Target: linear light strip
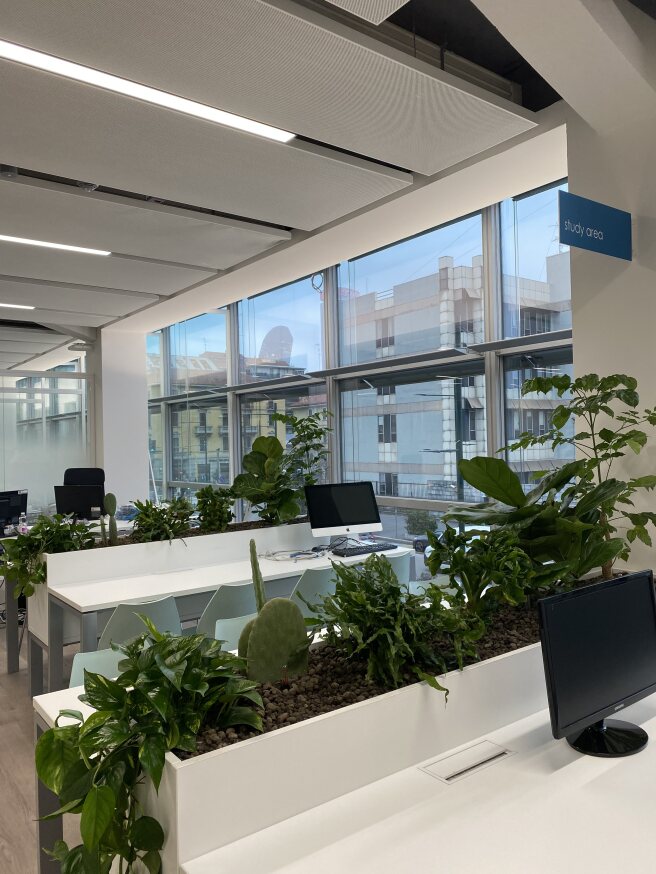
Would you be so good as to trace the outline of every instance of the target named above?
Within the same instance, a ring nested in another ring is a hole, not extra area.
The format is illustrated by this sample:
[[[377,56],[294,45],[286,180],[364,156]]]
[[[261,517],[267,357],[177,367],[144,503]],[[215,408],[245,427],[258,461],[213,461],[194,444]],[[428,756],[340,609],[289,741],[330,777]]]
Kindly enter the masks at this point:
[[[2,40],[0,40],[0,57],[58,75],[166,108],[283,143],[287,143],[294,138],[295,134],[265,124],[147,86],[143,85],[72,62]]]
[[[47,248],[101,256],[110,256],[112,251],[108,251],[57,243],[29,239],[4,235],[0,235],[0,241],[24,245],[29,245]]]
[[[28,310],[34,310],[35,306],[4,303],[0,303],[0,307],[5,308],[10,308]]]

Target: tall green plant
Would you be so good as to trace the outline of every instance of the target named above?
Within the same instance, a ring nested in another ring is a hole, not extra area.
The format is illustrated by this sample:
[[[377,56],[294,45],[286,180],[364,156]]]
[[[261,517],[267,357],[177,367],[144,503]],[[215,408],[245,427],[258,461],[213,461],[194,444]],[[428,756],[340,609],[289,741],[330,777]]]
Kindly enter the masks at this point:
[[[134,521],[132,536],[136,542],[170,541],[183,536],[189,528],[190,519],[193,511],[189,502],[184,498],[175,498],[170,503],[158,506],[149,500],[142,502],[137,500],[133,502],[138,511]]]
[[[525,432],[509,447],[512,451],[547,444],[554,446],[571,445],[584,462],[576,493],[581,501],[597,488],[608,485],[606,496],[599,506],[600,512],[598,523],[609,542],[618,531],[618,523],[623,530],[623,548],[619,554],[625,561],[630,554],[632,543],[637,539],[651,547],[652,541],[648,526],[656,526],[656,511],[634,511],[633,497],[636,493],[656,487],[656,475],[652,474],[621,480],[616,478],[617,462],[630,454],[639,455],[649,440],[645,425],[656,426],[656,407],[639,409],[639,398],[636,379],[621,373],[602,377],[592,373],[573,379],[565,374],[530,379],[523,383],[522,393],[557,394],[564,401],[555,408],[552,415],[552,427],[543,436]],[[602,571],[604,578],[611,578],[615,555],[603,562]]]
[[[41,515],[36,521],[29,532],[25,534],[19,534],[14,538],[2,540],[3,552],[0,556],[0,565],[6,578],[14,583],[14,598],[23,595],[28,597],[34,594],[35,586],[46,581],[46,564],[42,556],[47,553],[61,553],[88,549],[94,546],[94,535],[85,523],[75,523],[71,517],[60,515],[49,517]]]
[[[327,425],[332,414],[325,409],[305,416],[299,417],[288,414],[277,413],[272,416],[273,420],[282,422],[291,429],[292,433],[284,452],[284,466],[289,473],[296,488],[317,484],[323,477],[328,456],[327,438],[332,429]]]
[[[606,538],[600,521],[603,505],[621,486],[616,480],[607,480],[589,490],[584,497],[577,500],[579,479],[585,475],[585,461],[572,462],[546,475],[526,494],[518,477],[504,460],[481,456],[470,459],[462,459],[458,466],[463,479],[491,499],[487,503],[451,510],[444,516],[445,520],[473,526],[495,526],[516,532],[519,546],[534,562],[533,585],[538,586],[550,585],[557,581],[570,582],[614,559],[624,549],[621,538]]]
[[[245,472],[236,477],[233,484],[233,491],[236,497],[246,499],[258,513],[261,519],[274,525],[290,520],[299,514],[300,510],[297,491],[291,474],[285,464],[283,447],[279,440],[272,436],[260,436],[254,440],[251,452],[243,456],[242,465]]]
[[[209,533],[214,532],[224,532],[234,517],[233,510],[234,496],[230,489],[215,489],[212,485],[208,485],[196,492],[197,504],[196,508],[199,516],[201,531]]]
[[[85,694],[80,698],[96,710],[85,722],[78,711],[62,711],[61,715],[74,719],[75,724],[59,725],[43,733],[37,743],[35,756],[38,778],[60,798],[60,813],[80,814],[81,844],[71,847],[59,840],[51,853],[61,864],[62,874],[107,874],[115,861],[120,874],[157,874],[161,869],[160,851],[166,838],[159,822],[142,812],[137,789],[147,776],[158,789],[168,749],[196,750],[196,734],[208,724],[220,729],[243,724],[260,731],[262,700],[253,683],[243,678],[243,661],[220,649],[220,643],[199,635],[180,637],[160,634],[144,617],[148,632],[118,649],[126,657],[119,665],[121,673],[115,681],[85,670]]]

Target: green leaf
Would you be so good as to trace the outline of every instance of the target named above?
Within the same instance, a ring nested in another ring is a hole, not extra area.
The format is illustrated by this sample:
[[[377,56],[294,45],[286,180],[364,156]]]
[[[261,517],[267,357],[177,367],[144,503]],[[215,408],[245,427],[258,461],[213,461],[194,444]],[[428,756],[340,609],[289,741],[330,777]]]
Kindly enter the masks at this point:
[[[67,773],[76,765],[80,758],[80,754],[77,747],[78,727],[60,727],[51,729],[42,734],[36,744],[35,757],[36,768],[38,777],[50,790],[59,796]]]
[[[92,786],[85,799],[80,821],[80,832],[84,846],[88,850],[92,850],[98,846],[101,838],[111,821],[114,813],[116,802],[113,791],[107,786]]]
[[[60,802],[64,804],[84,798],[91,787],[96,770],[95,768],[89,769],[86,763],[83,759],[79,759],[67,772],[62,783],[62,787],[59,796]]]
[[[127,692],[120,684],[97,673],[91,672],[85,669],[84,674],[85,679],[84,683],[85,693],[82,699],[97,710],[114,710],[117,706],[121,707],[125,702]]]
[[[142,861],[150,874],[160,874],[161,868],[161,858],[158,851],[149,851],[141,857]]]
[[[165,760],[166,749],[164,739],[161,735],[147,736],[144,739],[139,749],[139,760],[145,772],[151,777],[156,789],[158,788],[160,783]]]
[[[148,816],[142,816],[134,821],[130,830],[129,838],[133,846],[138,850],[157,851],[162,849],[164,841],[164,832],[159,822],[153,818]]]
[[[520,480],[504,460],[491,457],[479,456],[472,459],[461,459],[458,464],[458,468],[461,475],[468,483],[488,496],[507,505],[519,508],[524,506],[526,499]]]

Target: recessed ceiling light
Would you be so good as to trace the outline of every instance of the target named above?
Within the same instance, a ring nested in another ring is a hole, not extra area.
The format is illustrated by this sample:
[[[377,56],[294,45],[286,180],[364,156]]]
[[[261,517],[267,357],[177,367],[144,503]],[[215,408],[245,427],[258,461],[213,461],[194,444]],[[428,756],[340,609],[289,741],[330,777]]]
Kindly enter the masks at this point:
[[[0,303],[0,307],[5,308],[9,308],[29,310],[34,310],[35,306],[4,303]]]
[[[101,250],[64,244],[29,239],[4,235],[0,235],[0,241],[18,244],[29,245],[73,252],[103,256],[108,256],[112,254],[110,251]]]
[[[72,62],[2,40],[0,40],[0,57],[104,89],[209,121],[280,142],[287,143],[295,137],[293,133],[236,115],[207,105],[146,86]]]

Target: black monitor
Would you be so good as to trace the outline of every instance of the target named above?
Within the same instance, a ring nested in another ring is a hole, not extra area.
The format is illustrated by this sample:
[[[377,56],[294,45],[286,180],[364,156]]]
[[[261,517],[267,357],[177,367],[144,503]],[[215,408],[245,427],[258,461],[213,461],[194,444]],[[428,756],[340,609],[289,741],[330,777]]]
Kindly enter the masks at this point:
[[[383,530],[372,484],[370,481],[360,482],[305,486],[305,493],[309,519],[313,535],[318,537],[377,531]]]
[[[57,514],[70,515],[80,519],[88,519],[99,518],[103,511],[104,497],[104,485],[65,485],[54,487]]]
[[[543,599],[539,603],[540,632],[553,737],[564,738],[578,751],[597,756],[612,757],[632,754],[643,748],[648,740],[646,731],[631,723],[606,718],[656,691],[656,603],[652,571],[642,571]]]
[[[12,491],[0,491],[0,526],[5,526],[18,523],[21,515],[27,513],[27,501],[28,495],[27,491],[14,490]]]

